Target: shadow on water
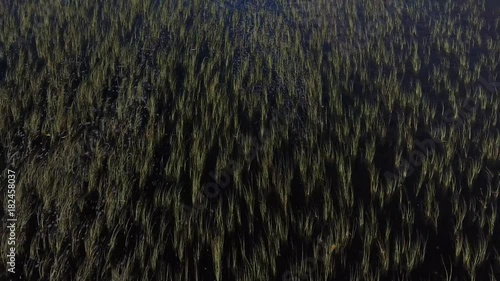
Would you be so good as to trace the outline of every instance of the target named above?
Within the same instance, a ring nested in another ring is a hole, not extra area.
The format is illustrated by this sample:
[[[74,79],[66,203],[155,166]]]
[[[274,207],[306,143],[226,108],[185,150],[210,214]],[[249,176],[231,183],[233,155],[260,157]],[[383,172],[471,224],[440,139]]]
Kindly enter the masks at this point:
[[[0,83],[4,82],[7,74],[7,62],[6,58],[4,58],[0,57]]]

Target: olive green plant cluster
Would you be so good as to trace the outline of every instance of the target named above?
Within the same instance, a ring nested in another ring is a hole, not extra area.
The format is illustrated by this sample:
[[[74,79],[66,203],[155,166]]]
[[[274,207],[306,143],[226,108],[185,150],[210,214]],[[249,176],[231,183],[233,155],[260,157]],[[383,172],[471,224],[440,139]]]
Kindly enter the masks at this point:
[[[500,100],[497,89],[500,57],[499,10],[487,8],[485,0],[374,0],[253,1],[191,0],[44,0],[36,1],[0,1],[0,142],[1,194],[6,194],[6,169],[16,170],[17,246],[16,266],[22,280],[487,280],[500,279],[500,226],[499,222],[500,164]],[[1,231],[0,249],[7,249],[7,232]],[[6,265],[6,255],[1,255],[0,270]],[[7,207],[3,201],[0,216],[4,217]],[[0,279],[13,278],[1,270]]]

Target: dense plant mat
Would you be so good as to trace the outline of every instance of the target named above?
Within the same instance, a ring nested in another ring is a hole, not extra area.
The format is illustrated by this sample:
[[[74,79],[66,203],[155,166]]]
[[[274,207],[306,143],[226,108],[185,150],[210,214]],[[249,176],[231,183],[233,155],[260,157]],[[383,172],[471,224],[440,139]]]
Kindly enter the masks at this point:
[[[499,203],[500,179],[499,60],[499,10],[493,1],[397,0],[230,1],[172,0],[140,1],[41,0],[37,1],[0,1],[0,120],[1,198],[7,198],[9,170],[16,173],[15,192],[15,275],[8,271],[9,230],[0,232],[2,281],[17,275],[23,280],[456,280],[498,280],[500,276],[500,242]],[[3,200],[0,216],[6,219],[11,215],[7,199]]]

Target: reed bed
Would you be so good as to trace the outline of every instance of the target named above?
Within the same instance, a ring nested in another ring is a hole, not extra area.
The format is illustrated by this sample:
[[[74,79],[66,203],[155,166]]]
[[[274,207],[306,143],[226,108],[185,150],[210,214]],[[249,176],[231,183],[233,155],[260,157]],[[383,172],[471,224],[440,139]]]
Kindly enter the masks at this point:
[[[17,266],[22,280],[489,280],[500,279],[500,230],[498,221],[500,182],[500,134],[498,89],[493,86],[500,71],[499,12],[484,1],[404,1],[318,0],[305,2],[288,0],[264,1],[173,0],[137,1],[39,0],[41,1],[0,1],[0,152],[3,172],[8,168],[20,174],[16,192],[19,215]],[[1,247],[6,250],[7,232],[1,232]],[[2,254],[2,267],[8,261]]]

